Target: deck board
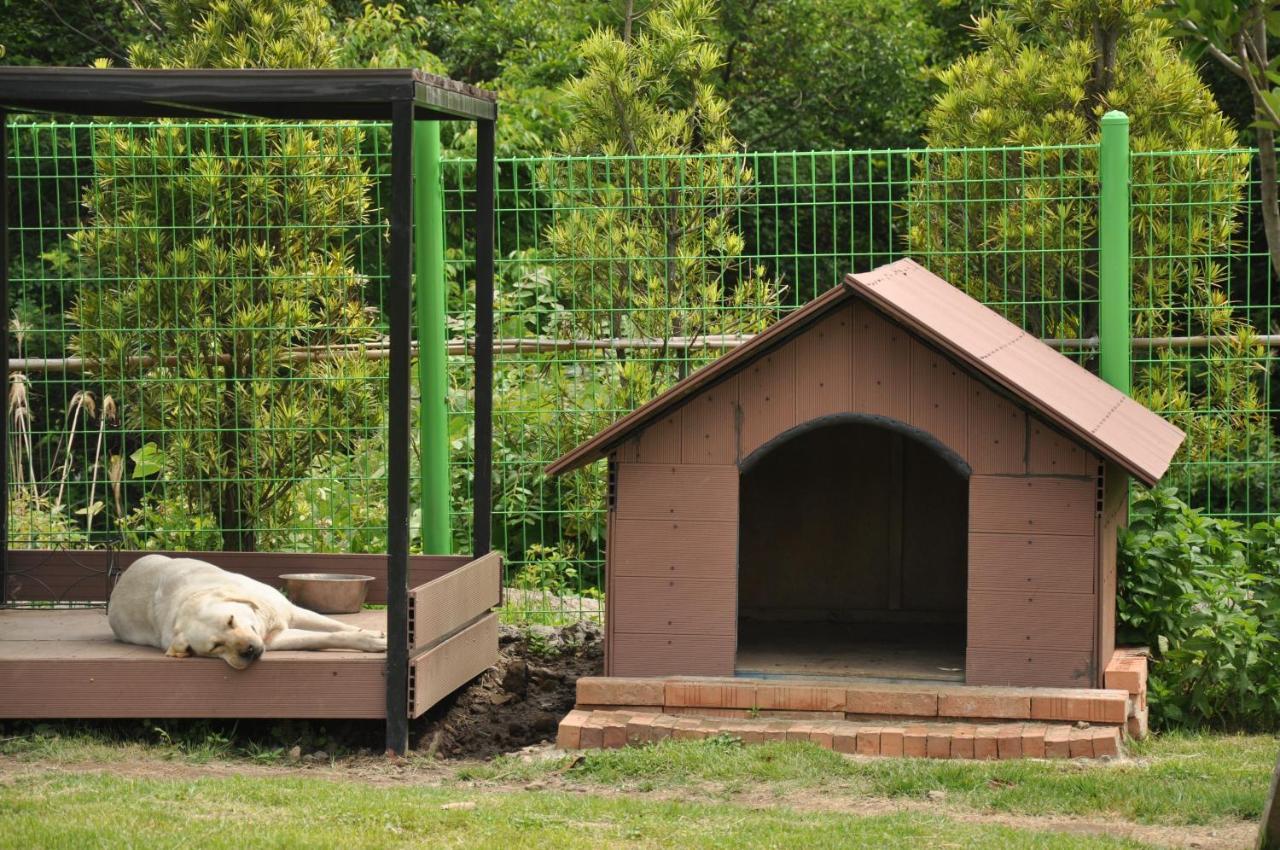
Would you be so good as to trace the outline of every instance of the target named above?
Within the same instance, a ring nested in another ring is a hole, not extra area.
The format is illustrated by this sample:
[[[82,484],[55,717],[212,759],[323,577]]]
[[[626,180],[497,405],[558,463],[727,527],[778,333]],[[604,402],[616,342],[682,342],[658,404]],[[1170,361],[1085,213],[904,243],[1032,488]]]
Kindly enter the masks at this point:
[[[383,718],[385,654],[338,650],[269,652],[247,670],[238,672],[218,658],[169,659],[158,649],[115,642],[104,609],[0,609],[0,718],[109,717],[202,717]],[[355,615],[338,615],[340,619],[379,629],[385,626],[385,610],[367,610]]]

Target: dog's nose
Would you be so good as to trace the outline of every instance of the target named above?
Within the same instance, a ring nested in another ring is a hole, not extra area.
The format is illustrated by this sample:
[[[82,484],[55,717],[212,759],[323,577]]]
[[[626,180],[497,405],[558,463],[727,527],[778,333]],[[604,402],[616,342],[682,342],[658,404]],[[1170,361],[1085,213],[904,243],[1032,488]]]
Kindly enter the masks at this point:
[[[251,646],[242,650],[239,654],[241,658],[247,661],[253,661],[257,659],[262,655],[263,649],[255,646]]]

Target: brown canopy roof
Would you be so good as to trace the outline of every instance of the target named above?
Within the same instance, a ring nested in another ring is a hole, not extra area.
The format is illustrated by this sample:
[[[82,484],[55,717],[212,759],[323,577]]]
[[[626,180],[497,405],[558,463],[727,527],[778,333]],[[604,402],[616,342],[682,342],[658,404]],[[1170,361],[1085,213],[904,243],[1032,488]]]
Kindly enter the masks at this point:
[[[692,374],[662,394],[561,457],[547,468],[549,474],[559,474],[602,458],[626,438],[673,407],[795,335],[848,299],[859,297],[1005,391],[1097,453],[1123,467],[1146,486],[1154,485],[1163,475],[1185,436],[1181,430],[908,258],[862,274],[846,276],[844,282],[734,350]]]

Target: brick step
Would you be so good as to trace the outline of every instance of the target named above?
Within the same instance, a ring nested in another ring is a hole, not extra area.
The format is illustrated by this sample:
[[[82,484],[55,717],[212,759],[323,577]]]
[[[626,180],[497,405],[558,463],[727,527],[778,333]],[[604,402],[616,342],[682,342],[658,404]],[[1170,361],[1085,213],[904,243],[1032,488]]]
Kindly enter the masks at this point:
[[[619,747],[657,742],[665,739],[694,740],[723,734],[737,737],[745,743],[772,741],[805,741],[843,753],[873,756],[975,759],[1052,758],[1115,758],[1121,753],[1121,730],[1120,726],[1055,723],[942,723],[871,724],[845,720],[824,720],[704,717],[653,712],[574,709],[559,725],[557,745],[567,750]]]
[[[617,710],[727,718],[819,719],[824,720],[919,722],[935,719],[949,721],[1008,721],[1056,723],[1083,722],[1124,726],[1131,713],[1131,693],[1124,688],[1106,689],[1015,688],[923,683],[800,681],[738,678],[669,677],[661,678],[585,677],[577,680],[577,708],[585,710]]]

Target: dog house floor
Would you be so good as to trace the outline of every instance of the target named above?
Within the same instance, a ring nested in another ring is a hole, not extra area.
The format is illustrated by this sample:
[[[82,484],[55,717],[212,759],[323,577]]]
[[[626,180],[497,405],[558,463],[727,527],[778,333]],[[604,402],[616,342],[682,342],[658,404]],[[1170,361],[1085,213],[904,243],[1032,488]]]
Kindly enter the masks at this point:
[[[235,670],[218,658],[168,659],[159,649],[115,642],[104,609],[0,609],[0,709],[0,718],[102,717],[222,717],[383,718],[385,654],[339,650],[270,652],[244,672]],[[358,614],[335,617],[370,629],[385,630],[385,610],[366,610]]]
[[[924,680],[964,682],[965,627],[883,625],[795,622],[770,623],[743,621],[740,627],[736,669],[739,676],[788,676]]]

